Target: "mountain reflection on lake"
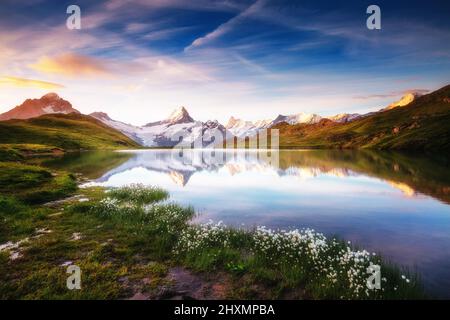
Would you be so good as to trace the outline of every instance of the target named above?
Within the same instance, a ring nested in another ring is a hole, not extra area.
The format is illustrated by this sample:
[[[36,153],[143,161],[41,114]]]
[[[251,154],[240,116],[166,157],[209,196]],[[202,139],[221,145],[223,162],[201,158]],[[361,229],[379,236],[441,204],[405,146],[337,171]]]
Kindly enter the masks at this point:
[[[170,150],[141,150],[126,152],[89,152],[78,154],[69,154],[48,164],[60,168],[67,167],[92,179],[87,185],[114,187],[135,183],[161,186],[170,192],[172,201],[193,206],[199,214],[195,221],[221,220],[227,225],[246,228],[251,228],[257,225],[281,229],[310,227],[329,235],[336,235],[371,251],[379,252],[391,261],[408,267],[419,272],[429,292],[440,297],[450,297],[450,180],[449,159],[445,157],[410,155],[390,152],[311,150],[291,150],[281,151],[268,158],[255,151],[229,151],[225,154],[212,154],[210,150],[186,150],[182,156]]]

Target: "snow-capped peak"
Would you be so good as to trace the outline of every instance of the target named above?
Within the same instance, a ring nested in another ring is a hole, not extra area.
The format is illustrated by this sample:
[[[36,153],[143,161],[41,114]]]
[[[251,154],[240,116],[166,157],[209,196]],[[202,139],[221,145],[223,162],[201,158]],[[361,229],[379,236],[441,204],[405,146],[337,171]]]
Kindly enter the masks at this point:
[[[230,118],[226,126],[225,126],[227,129],[234,128],[251,127],[255,125],[250,121],[245,121],[241,119],[233,118],[235,117],[230,117]]]
[[[41,99],[52,100],[59,100],[62,98],[56,93],[50,92],[52,93],[45,94],[45,95],[41,97]]]
[[[100,120],[100,119],[105,120],[112,120],[107,113],[103,112],[94,112],[88,115],[95,118],[96,118]]]
[[[225,127],[227,128],[231,128],[235,126],[239,121],[242,121],[239,119],[237,119],[232,116],[231,116],[228,121]]]
[[[293,119],[292,120],[296,123],[316,123],[320,121],[321,119],[321,117],[315,114],[307,114],[302,112],[295,115],[293,115]]]
[[[49,93],[38,99],[29,99],[25,100],[22,104],[0,115],[0,121],[4,120],[15,119],[27,119],[37,117],[48,114],[62,114],[79,113],[79,111],[73,108],[70,102],[67,101],[58,96],[56,93]]]
[[[340,123],[345,123],[350,122],[357,119],[361,117],[361,115],[357,113],[350,114],[346,113],[342,113],[340,114],[336,114],[338,115],[328,117],[329,120]]]
[[[207,120],[207,121],[203,123],[203,125],[209,127],[213,127],[222,126],[219,122],[218,120]]]
[[[254,122],[255,126],[259,128],[267,128],[273,120],[271,119],[267,119],[263,120],[259,120]]]
[[[172,123],[170,124],[183,123],[194,122],[194,119],[190,116],[188,112],[184,106],[182,106],[172,112],[167,120],[167,122]]]
[[[252,136],[257,134],[260,130],[269,128],[277,124],[282,122],[286,122],[290,124],[294,124],[303,123],[311,124],[319,122],[322,118],[315,114],[300,113],[296,114],[290,115],[285,116],[280,114],[274,119],[270,119],[260,120],[253,122],[230,117],[226,127],[232,134],[238,137]]]
[[[251,136],[256,134],[258,130],[258,129],[255,125],[255,124],[250,121],[246,121],[232,117],[231,116],[225,128],[228,130],[234,135],[238,137]]]
[[[388,106],[386,108],[382,109],[382,111],[389,110],[393,109],[397,107],[401,107],[406,106],[412,102],[422,94],[415,92],[409,92],[402,96],[400,100],[397,101],[392,103]]]
[[[274,119],[270,125],[271,126],[275,125],[282,122],[285,122],[292,125],[297,124],[305,123],[306,124],[312,124],[317,123],[323,118],[318,115],[314,114],[309,114],[301,112],[301,113],[290,115],[284,116],[286,115],[279,115]]]

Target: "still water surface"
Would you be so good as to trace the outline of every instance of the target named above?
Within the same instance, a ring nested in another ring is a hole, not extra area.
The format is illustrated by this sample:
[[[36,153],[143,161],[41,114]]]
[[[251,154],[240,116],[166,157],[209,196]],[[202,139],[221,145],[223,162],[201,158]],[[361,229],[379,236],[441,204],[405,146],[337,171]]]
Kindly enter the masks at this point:
[[[82,173],[91,179],[90,185],[114,187],[135,183],[159,186],[169,191],[173,201],[194,207],[199,214],[195,222],[204,222],[211,219],[217,222],[221,220],[227,225],[245,228],[251,228],[257,225],[281,229],[309,227],[329,235],[336,235],[368,250],[378,252],[393,262],[403,265],[419,273],[428,291],[433,295],[450,298],[450,181],[449,158],[443,157],[362,151],[298,150],[274,153],[269,157],[253,151],[239,151],[217,152],[196,150],[179,153],[168,150],[147,150],[124,152],[91,152],[67,155],[58,160],[51,161],[48,165]]]

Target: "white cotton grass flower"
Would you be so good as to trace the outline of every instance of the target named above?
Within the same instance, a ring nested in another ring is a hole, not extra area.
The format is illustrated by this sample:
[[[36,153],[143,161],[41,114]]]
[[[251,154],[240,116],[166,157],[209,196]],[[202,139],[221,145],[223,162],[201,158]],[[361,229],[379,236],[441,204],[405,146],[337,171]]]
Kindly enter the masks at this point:
[[[211,220],[207,223],[189,227],[182,231],[179,240],[178,244],[175,251],[179,252],[186,251],[186,252],[193,251],[197,249],[204,248],[211,246],[216,246],[227,247],[230,242],[230,235],[226,226],[220,221],[216,224]]]
[[[312,275],[311,281],[317,281],[321,287],[341,289],[346,288],[351,289],[342,297],[346,299],[361,298],[375,298],[378,293],[367,289],[368,267],[375,264],[380,265],[379,257],[365,250],[356,250],[349,246],[351,242],[343,243],[335,239],[328,239],[322,234],[311,229],[273,230],[264,226],[260,226],[250,233],[252,239],[250,253],[264,259],[266,263],[276,268],[283,265],[308,270]],[[233,234],[221,221],[215,224],[211,219],[208,223],[190,226],[181,233],[175,252],[182,253],[196,252],[201,253],[203,249],[214,248],[227,248],[232,244]],[[390,286],[388,279],[383,277],[383,286]],[[402,275],[402,279],[409,283],[409,279]]]
[[[334,239],[329,242],[323,234],[316,232],[312,229],[307,229],[288,231],[281,230],[275,231],[259,226],[254,234],[254,250],[258,253],[277,264],[279,260],[289,258],[295,263],[309,265],[313,267],[318,275],[324,275],[329,282],[327,285],[333,285],[344,282],[348,282],[348,287],[352,288],[355,298],[362,294],[368,296],[365,291],[367,276],[366,269],[372,263],[371,258],[371,254],[365,250],[359,251],[353,251],[350,246],[347,246],[337,254],[335,252],[341,245]]]

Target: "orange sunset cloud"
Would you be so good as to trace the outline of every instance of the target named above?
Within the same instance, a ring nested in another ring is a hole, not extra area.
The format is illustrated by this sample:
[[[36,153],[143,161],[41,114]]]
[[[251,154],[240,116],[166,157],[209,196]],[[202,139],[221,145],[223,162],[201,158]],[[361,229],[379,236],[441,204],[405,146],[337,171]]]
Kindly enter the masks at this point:
[[[45,81],[23,78],[7,76],[3,76],[5,77],[0,77],[0,86],[24,87],[32,87],[46,89],[53,89],[64,88],[64,86],[60,84]]]
[[[99,59],[72,53],[67,53],[54,57],[43,57],[36,63],[30,66],[34,69],[43,73],[60,74],[73,77],[80,76],[102,76],[109,75],[110,71],[104,62]]]

